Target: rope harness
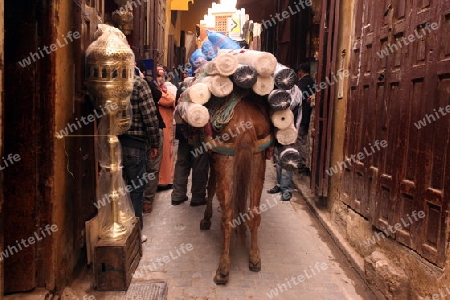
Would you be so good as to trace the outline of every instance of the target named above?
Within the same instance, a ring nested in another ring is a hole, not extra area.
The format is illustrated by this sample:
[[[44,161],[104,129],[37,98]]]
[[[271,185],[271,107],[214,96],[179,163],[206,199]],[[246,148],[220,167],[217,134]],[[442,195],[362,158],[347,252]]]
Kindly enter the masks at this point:
[[[211,122],[212,126],[215,131],[220,131],[227,125],[234,115],[234,109],[239,102],[243,98],[238,96],[236,93],[232,93],[232,95],[228,97],[224,102],[222,98],[216,98],[215,101],[210,101],[212,102],[208,109],[209,109]]]

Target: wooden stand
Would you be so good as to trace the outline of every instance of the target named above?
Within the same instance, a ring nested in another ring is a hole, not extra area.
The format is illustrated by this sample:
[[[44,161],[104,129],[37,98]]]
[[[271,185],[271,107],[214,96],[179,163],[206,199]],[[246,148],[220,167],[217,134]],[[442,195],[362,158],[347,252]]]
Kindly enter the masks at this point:
[[[137,217],[130,234],[124,239],[120,241],[109,241],[99,240],[94,249],[94,284],[96,289],[100,291],[126,291],[131,283],[132,276],[137,267],[142,256],[142,248],[140,226],[139,220]]]

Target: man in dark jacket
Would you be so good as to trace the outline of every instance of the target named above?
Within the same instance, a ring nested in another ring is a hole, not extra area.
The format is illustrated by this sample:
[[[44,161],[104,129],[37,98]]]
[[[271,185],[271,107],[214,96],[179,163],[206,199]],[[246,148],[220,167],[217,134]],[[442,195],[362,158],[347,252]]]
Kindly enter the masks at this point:
[[[153,100],[150,88],[144,79],[135,75],[133,90],[130,100],[132,111],[131,127],[119,137],[121,143],[122,151],[123,174],[127,184],[133,187],[129,194],[135,211],[135,215],[140,218],[141,229],[143,226],[142,214],[143,210],[143,194],[145,186],[145,177],[151,181],[155,178],[146,173],[146,168],[149,150],[151,158],[157,157],[160,140],[158,121],[156,113],[157,109]],[[142,243],[146,241],[147,237],[144,235],[141,236]]]
[[[197,151],[202,142],[201,135],[204,129],[194,128],[186,124],[176,124],[176,138],[179,142],[178,147],[173,184],[173,190],[171,196],[171,205],[179,205],[188,200],[187,193],[188,178],[192,169],[192,178],[191,191],[192,195],[190,203],[191,206],[198,206],[206,204],[206,195],[209,171],[209,155],[206,151],[199,153]],[[184,89],[181,85],[177,92],[177,105]]]
[[[156,109],[159,127],[160,141],[158,154],[154,159],[150,158],[150,152],[147,164],[147,173],[154,174],[155,178],[154,180],[149,181],[146,185],[144,193],[144,202],[143,213],[151,213],[153,205],[154,198],[156,194],[158,187],[159,172],[163,149],[163,128],[166,128],[163,120],[158,109]],[[162,95],[162,93],[158,88],[154,81],[146,80],[151,90],[151,91],[156,107],[158,107],[158,103]]]
[[[308,134],[312,108],[311,107],[309,99],[315,92],[315,84],[314,80],[310,77],[310,67],[309,63],[302,63],[297,69],[297,73],[299,80],[297,85],[301,91],[302,95],[302,106],[301,104],[302,114],[299,129],[299,136],[298,138],[300,155],[302,156],[302,165],[299,169],[300,172],[305,173],[309,173],[309,169],[307,165],[307,161],[310,160],[309,146],[308,139]]]

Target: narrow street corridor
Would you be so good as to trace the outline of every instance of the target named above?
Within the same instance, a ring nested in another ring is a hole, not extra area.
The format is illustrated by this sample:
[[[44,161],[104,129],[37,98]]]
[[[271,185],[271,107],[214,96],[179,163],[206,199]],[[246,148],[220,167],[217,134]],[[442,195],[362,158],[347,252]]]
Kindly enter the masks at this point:
[[[250,300],[289,299],[399,300],[450,299],[450,0],[120,0],[26,1],[0,0],[0,300]],[[211,225],[205,220],[205,188],[209,174],[214,174],[218,194],[223,195],[224,225],[218,198],[213,198]],[[252,220],[252,214],[262,215],[256,243],[248,229],[244,238],[236,232],[249,224],[255,233],[259,217]],[[252,207],[241,200],[263,187],[259,208],[254,196]],[[213,171],[208,166],[208,153],[216,153]],[[186,193],[186,174],[193,171],[196,176],[190,176]]]
[[[262,221],[259,231],[259,243],[262,261],[262,270],[258,273],[248,271],[248,260],[249,238],[247,231],[247,241],[244,247],[236,237],[232,240],[230,282],[225,286],[218,286],[212,281],[217,267],[222,243],[219,219],[218,203],[215,199],[211,231],[199,231],[199,223],[203,216],[205,206],[191,207],[188,202],[178,206],[171,206],[170,201],[170,191],[159,192],[154,204],[153,212],[144,216],[144,232],[148,237],[148,241],[143,244],[143,255],[128,292],[98,292],[90,288],[91,276],[86,276],[72,284],[72,294],[80,299],[153,299],[144,291],[134,292],[133,286],[150,282],[167,282],[167,299],[172,300],[205,299],[340,299],[376,299],[332,241],[325,230],[311,214],[308,207],[298,193],[288,202],[280,202],[280,194],[272,195],[265,192],[274,185],[275,173],[274,168],[267,162],[265,186],[261,200],[269,208],[261,213]]]

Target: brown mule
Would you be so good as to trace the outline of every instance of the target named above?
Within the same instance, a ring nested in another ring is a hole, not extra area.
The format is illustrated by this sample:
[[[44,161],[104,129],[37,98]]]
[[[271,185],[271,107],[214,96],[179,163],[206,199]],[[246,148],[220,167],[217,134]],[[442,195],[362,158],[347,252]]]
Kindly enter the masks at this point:
[[[224,234],[223,248],[218,267],[214,280],[216,284],[224,284],[228,282],[230,266],[230,248],[232,232],[235,228],[243,240],[246,232],[245,223],[249,227],[251,234],[251,244],[249,256],[249,269],[256,272],[261,270],[261,260],[257,240],[257,233],[261,218],[259,211],[260,200],[265,176],[266,150],[271,144],[273,129],[265,99],[255,96],[251,100],[248,95],[240,101],[234,109],[234,115],[230,122],[219,132],[215,134],[214,139],[218,136],[227,141],[218,145],[211,156],[211,170],[208,187],[208,199],[204,217],[200,224],[201,230],[209,230],[211,225],[212,209],[212,200],[216,192],[220,203],[221,213],[221,227]],[[232,156],[221,154],[229,151],[234,152]],[[225,135],[232,136],[228,141]],[[214,143],[212,139],[208,141]]]

